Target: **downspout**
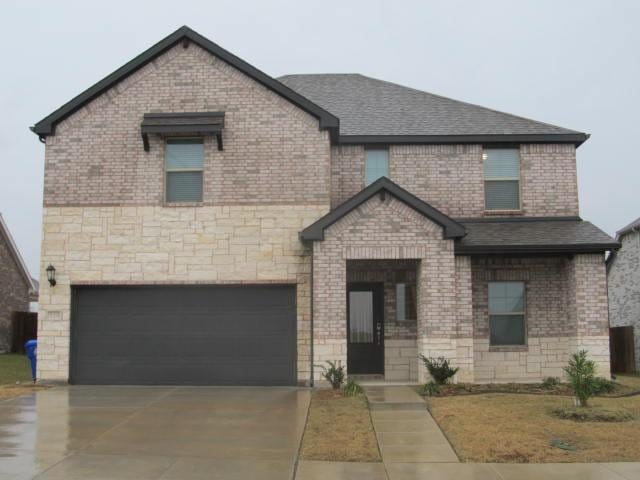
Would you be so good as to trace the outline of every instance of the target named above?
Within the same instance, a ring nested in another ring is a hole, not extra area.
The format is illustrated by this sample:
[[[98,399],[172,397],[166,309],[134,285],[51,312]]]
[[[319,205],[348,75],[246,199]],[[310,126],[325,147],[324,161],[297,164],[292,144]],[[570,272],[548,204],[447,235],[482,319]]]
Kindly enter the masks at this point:
[[[314,386],[314,254],[315,242],[312,242],[311,247],[311,258],[310,281],[310,352],[310,387],[313,388]]]

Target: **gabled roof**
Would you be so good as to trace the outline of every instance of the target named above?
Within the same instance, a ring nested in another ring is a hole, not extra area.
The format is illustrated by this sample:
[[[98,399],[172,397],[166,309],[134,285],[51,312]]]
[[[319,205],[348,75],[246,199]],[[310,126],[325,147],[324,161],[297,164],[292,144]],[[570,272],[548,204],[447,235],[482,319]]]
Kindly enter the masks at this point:
[[[70,101],[34,125],[31,130],[41,137],[55,134],[55,128],[56,124],[108,90],[122,80],[147,64],[157,57],[176,45],[183,42],[192,42],[215,56],[231,65],[259,83],[273,91],[308,113],[319,119],[321,129],[337,130],[339,122],[336,117],[293,90],[224,49],[188,27],[183,26],[108,76],[80,94]]]
[[[624,235],[632,231],[639,231],[640,229],[640,217],[638,218],[622,228],[616,232],[616,238],[619,239]]]
[[[587,134],[452,99],[358,74],[304,74],[282,76],[279,80],[300,94],[329,111],[340,119],[340,143],[424,143],[561,142],[580,144],[588,138]]]
[[[0,237],[4,238],[10,254],[13,258],[30,291],[29,293],[33,300],[37,297],[38,287],[35,281],[31,276],[13,238],[3,218],[2,214],[0,214]]]
[[[523,217],[510,219],[457,219],[466,229],[467,235],[455,242],[455,254],[525,254],[596,253],[617,249],[621,246],[617,241],[589,222],[576,217]]]
[[[324,230],[333,224],[377,194],[384,192],[388,193],[409,206],[443,228],[443,238],[457,238],[465,235],[465,230],[460,224],[412,194],[397,185],[386,177],[382,177],[371,184],[302,231],[300,235],[301,240],[324,240]]]

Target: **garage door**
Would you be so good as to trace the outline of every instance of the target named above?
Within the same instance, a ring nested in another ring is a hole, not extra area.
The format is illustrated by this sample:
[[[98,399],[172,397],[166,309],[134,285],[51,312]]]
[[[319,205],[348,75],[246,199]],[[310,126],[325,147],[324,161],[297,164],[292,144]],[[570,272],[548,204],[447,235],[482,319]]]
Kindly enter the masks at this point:
[[[71,357],[70,382],[77,384],[204,385],[296,385],[296,314],[294,286],[121,286],[115,287],[79,287],[73,289],[71,332]]]

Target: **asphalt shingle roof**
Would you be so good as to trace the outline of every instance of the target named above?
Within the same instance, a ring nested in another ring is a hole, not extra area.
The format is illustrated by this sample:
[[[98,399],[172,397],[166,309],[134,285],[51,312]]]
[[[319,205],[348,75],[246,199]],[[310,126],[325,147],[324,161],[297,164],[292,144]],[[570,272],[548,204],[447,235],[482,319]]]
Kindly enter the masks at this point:
[[[567,252],[587,250],[600,251],[619,247],[618,242],[590,222],[577,219],[559,220],[546,219],[522,221],[459,221],[466,229],[467,235],[456,242],[456,251],[465,251],[470,252],[497,249],[503,252],[522,250],[533,251],[538,250],[542,253],[548,251]]]
[[[357,74],[302,74],[279,77],[279,81],[340,119],[340,134],[344,136],[353,135],[516,135],[547,134],[580,134],[580,132],[524,118],[407,87]]]

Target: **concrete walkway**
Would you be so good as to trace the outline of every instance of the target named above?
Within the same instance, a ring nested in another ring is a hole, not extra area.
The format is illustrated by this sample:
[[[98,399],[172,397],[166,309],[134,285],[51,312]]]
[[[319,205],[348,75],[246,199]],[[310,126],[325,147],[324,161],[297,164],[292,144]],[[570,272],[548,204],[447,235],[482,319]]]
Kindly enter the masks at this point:
[[[373,422],[384,463],[300,461],[297,470],[296,480],[428,480],[600,480],[640,480],[640,462],[622,463],[590,464],[571,463],[559,464],[486,464],[460,463],[451,446],[427,410],[423,399],[407,386],[371,386],[364,389],[369,400]]]
[[[405,386],[392,386],[388,387],[366,387],[365,392],[369,401],[373,424],[384,463],[388,465],[396,463],[437,462],[458,462],[457,456],[446,438],[428,411],[424,401],[412,388]]]

